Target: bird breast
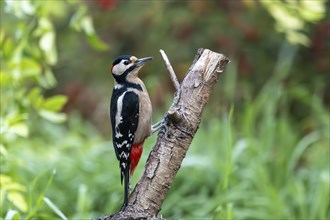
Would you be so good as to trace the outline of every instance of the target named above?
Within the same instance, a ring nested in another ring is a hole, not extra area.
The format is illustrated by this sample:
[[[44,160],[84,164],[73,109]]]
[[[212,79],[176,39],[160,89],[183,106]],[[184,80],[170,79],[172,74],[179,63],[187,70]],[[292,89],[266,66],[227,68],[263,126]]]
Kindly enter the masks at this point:
[[[137,84],[140,84],[143,90],[144,91],[137,90],[137,94],[138,94],[140,100],[139,109],[140,109],[139,114],[139,120],[137,129],[135,133],[134,143],[140,143],[144,141],[151,133],[152,113],[152,107],[150,99],[147,91],[145,86],[142,81],[138,80],[141,81]]]

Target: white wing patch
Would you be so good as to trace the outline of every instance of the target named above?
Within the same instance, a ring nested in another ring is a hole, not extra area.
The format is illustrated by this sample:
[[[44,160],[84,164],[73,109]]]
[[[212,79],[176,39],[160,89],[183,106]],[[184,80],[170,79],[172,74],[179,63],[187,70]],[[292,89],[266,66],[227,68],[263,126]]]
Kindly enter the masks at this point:
[[[123,137],[123,136],[120,131],[118,126],[116,126],[115,129],[115,137],[118,138]],[[122,123],[122,121],[119,122]]]
[[[117,110],[115,118],[115,123],[116,127],[117,127],[121,124],[123,119],[121,115],[122,115],[123,99],[126,93],[125,91],[118,99],[117,104]],[[122,135],[118,130],[118,136],[121,137]],[[116,130],[116,138],[117,136],[117,128]]]

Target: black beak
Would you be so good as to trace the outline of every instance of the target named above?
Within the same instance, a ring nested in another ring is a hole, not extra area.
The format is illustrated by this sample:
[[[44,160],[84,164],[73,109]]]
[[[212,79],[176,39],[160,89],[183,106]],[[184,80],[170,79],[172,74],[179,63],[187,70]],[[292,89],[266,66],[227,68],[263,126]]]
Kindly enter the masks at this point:
[[[144,63],[145,63],[152,60],[154,58],[150,57],[144,57],[146,58],[141,58],[136,60],[135,62],[135,66],[137,67],[141,67],[140,66],[144,65]]]

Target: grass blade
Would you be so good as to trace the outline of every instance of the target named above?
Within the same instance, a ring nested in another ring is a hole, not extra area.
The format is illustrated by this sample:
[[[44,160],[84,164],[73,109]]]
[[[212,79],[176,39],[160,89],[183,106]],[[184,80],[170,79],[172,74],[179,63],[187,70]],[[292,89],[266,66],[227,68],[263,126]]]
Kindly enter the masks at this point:
[[[291,173],[295,167],[299,159],[307,148],[313,143],[320,139],[320,136],[318,132],[312,132],[301,139],[301,141],[297,144],[288,165],[288,172]]]
[[[43,199],[46,192],[49,187],[52,183],[54,177],[56,173],[56,170],[53,170],[52,175],[50,177],[44,190],[39,196],[37,200],[36,204],[26,218],[27,219],[29,219],[33,217],[39,209],[42,204]]]
[[[68,220],[68,219],[58,207],[47,197],[43,197],[43,201],[59,216],[62,220]]]

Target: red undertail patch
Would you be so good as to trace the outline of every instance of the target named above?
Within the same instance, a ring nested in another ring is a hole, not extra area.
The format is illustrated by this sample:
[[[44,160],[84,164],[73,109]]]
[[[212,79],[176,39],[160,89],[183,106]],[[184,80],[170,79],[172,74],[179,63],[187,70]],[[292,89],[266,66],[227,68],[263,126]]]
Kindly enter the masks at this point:
[[[131,149],[130,158],[130,175],[132,176],[133,173],[139,161],[143,150],[143,146],[144,142],[141,142],[143,143],[135,144],[133,145]]]

